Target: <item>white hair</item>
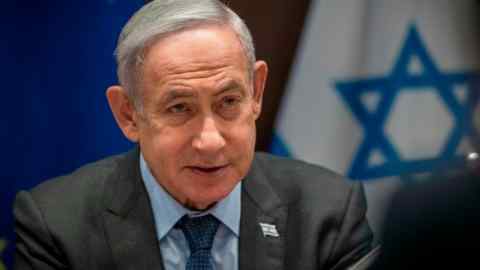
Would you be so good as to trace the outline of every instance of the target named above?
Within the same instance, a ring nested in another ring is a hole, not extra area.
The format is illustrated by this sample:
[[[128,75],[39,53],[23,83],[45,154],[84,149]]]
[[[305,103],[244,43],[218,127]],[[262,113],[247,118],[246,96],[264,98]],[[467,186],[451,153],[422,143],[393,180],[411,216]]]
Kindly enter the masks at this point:
[[[241,18],[229,8],[218,0],[155,0],[147,4],[134,14],[123,28],[118,40],[115,52],[117,64],[117,75],[120,83],[126,90],[130,98],[132,98],[137,108],[141,107],[140,97],[138,99],[138,83],[142,73],[142,68],[143,58],[149,47],[155,42],[169,34],[182,31],[191,28],[215,24],[228,26],[235,32],[243,48],[248,64],[248,71],[251,78],[253,77],[253,68],[255,61],[255,51],[253,41],[249,30]]]

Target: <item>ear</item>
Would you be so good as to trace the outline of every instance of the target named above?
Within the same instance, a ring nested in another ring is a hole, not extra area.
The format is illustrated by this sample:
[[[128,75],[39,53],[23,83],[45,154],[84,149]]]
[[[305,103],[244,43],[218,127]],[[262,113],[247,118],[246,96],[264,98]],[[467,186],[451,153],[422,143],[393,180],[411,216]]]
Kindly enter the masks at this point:
[[[254,94],[253,92],[254,104],[253,110],[256,119],[258,118],[261,112],[263,96],[268,74],[268,67],[265,61],[257,61],[254,66],[254,76],[253,80]]]
[[[110,108],[117,123],[123,133],[129,140],[133,142],[137,142],[139,137],[138,120],[137,113],[134,106],[133,102],[131,101],[123,87],[116,85],[108,88],[106,94]]]

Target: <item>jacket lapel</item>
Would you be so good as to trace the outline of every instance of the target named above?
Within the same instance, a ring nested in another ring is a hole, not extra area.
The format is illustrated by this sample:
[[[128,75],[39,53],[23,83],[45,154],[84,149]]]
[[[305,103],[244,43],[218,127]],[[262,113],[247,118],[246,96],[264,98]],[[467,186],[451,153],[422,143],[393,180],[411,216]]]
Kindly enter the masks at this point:
[[[259,269],[266,270],[272,269],[279,270],[284,269],[284,255],[287,219],[287,206],[283,205],[263,174],[261,169],[255,160],[249,174],[243,181],[241,218],[239,246],[239,270]]]
[[[136,149],[127,154],[118,164],[118,173],[108,181],[107,191],[105,195],[105,200],[106,210],[104,213],[104,223],[106,235],[112,251],[113,258],[118,269],[126,270],[131,269],[164,269],[160,253],[159,243],[157,239],[152,211],[148,196],[142,181],[139,166],[139,151]]]

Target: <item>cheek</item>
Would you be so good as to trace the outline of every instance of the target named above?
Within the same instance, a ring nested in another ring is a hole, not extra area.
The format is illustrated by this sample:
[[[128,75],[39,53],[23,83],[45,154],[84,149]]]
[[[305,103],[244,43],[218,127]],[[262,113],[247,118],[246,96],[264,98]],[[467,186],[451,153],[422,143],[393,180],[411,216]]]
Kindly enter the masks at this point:
[[[145,128],[141,134],[140,140],[144,140],[146,144],[149,144],[149,147],[153,148],[154,151],[160,154],[163,153],[170,153],[168,154],[176,153],[187,143],[188,139],[188,132],[180,128],[172,128],[167,126],[153,125],[152,126]]]
[[[244,167],[248,165],[252,158],[255,146],[256,136],[255,120],[251,119],[243,119],[243,121],[235,125],[229,129],[230,138],[229,143],[230,141],[231,150],[233,153],[242,164],[241,166]]]
[[[186,150],[188,145],[188,133],[168,128],[159,128],[151,127],[151,128],[143,130],[139,139],[139,142],[141,149],[145,156],[148,156],[150,160],[156,168],[161,168],[162,173],[171,173],[176,170],[178,165],[182,164],[182,159],[187,156]]]
[[[255,116],[252,111],[247,112],[244,116],[240,118],[236,125],[232,128],[232,133],[236,136],[237,140],[240,140],[244,145],[247,144],[253,144],[255,143],[256,133]]]

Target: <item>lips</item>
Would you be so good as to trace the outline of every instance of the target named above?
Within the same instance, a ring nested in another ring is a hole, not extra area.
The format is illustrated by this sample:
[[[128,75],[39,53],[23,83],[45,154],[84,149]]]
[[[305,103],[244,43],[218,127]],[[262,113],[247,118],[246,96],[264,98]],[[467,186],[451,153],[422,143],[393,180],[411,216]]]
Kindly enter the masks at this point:
[[[218,166],[188,166],[189,169],[193,172],[197,174],[206,175],[214,175],[222,173],[228,166],[229,165],[222,165]]]

